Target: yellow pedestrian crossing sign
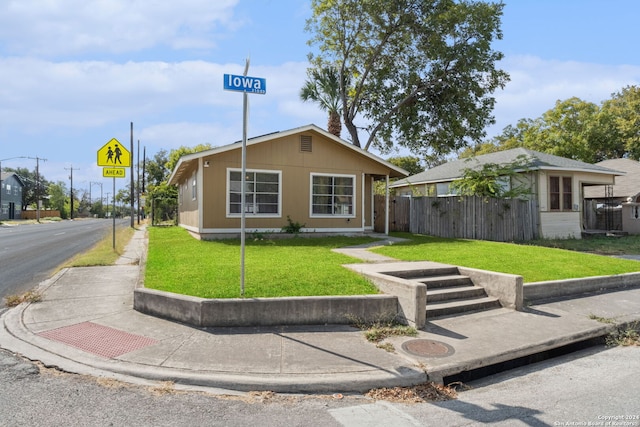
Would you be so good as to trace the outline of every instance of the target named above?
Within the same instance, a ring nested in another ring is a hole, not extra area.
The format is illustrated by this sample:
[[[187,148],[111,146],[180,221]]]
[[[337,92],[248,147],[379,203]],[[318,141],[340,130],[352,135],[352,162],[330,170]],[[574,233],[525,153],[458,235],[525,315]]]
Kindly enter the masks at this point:
[[[131,154],[117,139],[113,138],[97,151],[97,166],[126,167],[131,167]]]

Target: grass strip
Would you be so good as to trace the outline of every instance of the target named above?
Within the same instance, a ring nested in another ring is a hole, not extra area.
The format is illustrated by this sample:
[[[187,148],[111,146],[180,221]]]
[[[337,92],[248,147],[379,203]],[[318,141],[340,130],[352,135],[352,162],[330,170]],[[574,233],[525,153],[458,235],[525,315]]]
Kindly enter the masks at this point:
[[[124,249],[134,234],[135,229],[127,226],[120,226],[116,228],[116,249],[113,248],[113,239],[112,230],[110,229],[101,240],[90,249],[81,254],[77,255],[67,262],[63,267],[75,267],[104,266],[113,265],[124,252]]]

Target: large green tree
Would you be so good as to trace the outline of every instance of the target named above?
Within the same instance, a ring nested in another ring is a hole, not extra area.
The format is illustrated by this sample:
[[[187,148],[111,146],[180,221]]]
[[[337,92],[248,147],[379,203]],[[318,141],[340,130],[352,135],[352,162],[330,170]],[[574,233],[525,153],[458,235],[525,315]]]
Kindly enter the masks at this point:
[[[607,159],[627,157],[638,159],[640,155],[640,132],[637,128],[640,123],[640,91],[634,87],[629,87],[614,95],[612,99],[603,102],[602,106],[573,97],[563,101],[557,101],[554,107],[545,112],[537,119],[520,119],[516,125],[510,125],[504,128],[502,133],[489,141],[464,150],[459,157],[467,157],[520,147],[548,153],[589,163],[595,163]]]
[[[344,123],[353,144],[367,150],[373,146],[387,153],[396,143],[423,157],[444,154],[464,146],[470,141],[479,141],[485,134],[485,127],[494,122],[492,111],[496,100],[490,95],[508,81],[507,73],[496,68],[496,63],[504,56],[490,47],[493,41],[502,37],[500,26],[503,4],[466,0],[311,0],[313,14],[305,28],[313,35],[308,43],[318,49],[309,57],[314,69],[321,70],[325,67],[334,67],[339,73],[341,107]],[[361,143],[360,130],[365,130],[369,135]]]
[[[146,179],[147,185],[153,186],[158,185],[164,181],[166,181],[171,171],[167,168],[168,154],[166,150],[160,150],[154,155],[152,159],[147,160],[145,165],[146,173]]]
[[[608,124],[616,131],[615,135],[619,140],[614,142],[620,142],[624,145],[623,149],[628,156],[633,159],[640,160],[640,87],[636,86],[627,86],[620,91],[613,94],[611,99],[604,102],[602,110],[609,120]]]
[[[58,182],[48,184],[47,192],[49,197],[45,204],[46,207],[50,207],[56,210],[59,210],[62,219],[66,219],[69,217],[70,209],[70,200],[68,195],[69,193],[67,186],[63,181],[56,181]]]
[[[176,149],[171,150],[169,154],[167,163],[165,165],[169,172],[169,174],[172,172],[181,157],[190,154],[205,151],[210,149],[213,147],[207,143],[205,144],[199,144],[193,147],[182,146]]]

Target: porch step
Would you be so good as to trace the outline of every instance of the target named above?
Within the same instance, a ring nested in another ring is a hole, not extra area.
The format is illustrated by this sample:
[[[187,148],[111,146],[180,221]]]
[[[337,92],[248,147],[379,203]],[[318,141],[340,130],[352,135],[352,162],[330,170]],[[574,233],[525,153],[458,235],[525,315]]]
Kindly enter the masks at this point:
[[[487,296],[487,295],[483,287],[470,285],[472,286],[461,286],[442,288],[433,290],[429,290],[429,285],[427,288],[427,304],[438,302],[480,298]]]
[[[489,297],[487,296],[479,298],[441,302],[431,303],[427,303],[427,311],[426,315],[427,319],[432,319],[436,317],[441,317],[492,309],[498,308],[502,307],[498,299],[494,297]]]
[[[421,269],[401,271],[386,272],[384,274],[392,276],[409,280],[417,280],[418,278],[425,279],[433,277],[449,276],[458,275],[458,268],[454,266],[450,267],[441,267],[425,269]]]
[[[457,274],[453,274],[449,275],[445,275],[424,277],[418,277],[410,279],[410,280],[419,282],[424,283],[427,287],[427,291],[433,289],[437,289],[457,287],[464,287],[473,286],[473,283],[469,277]]]

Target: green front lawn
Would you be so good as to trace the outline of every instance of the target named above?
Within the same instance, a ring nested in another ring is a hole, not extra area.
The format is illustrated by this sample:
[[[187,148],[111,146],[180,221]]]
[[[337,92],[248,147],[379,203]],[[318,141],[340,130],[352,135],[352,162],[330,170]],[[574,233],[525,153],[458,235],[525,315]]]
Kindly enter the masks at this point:
[[[376,239],[365,237],[296,238],[268,240],[253,240],[251,234],[247,234],[245,261],[245,298],[296,296],[358,295],[377,293],[377,289],[361,276],[343,267],[347,263],[356,263],[361,261],[331,251],[331,249],[370,242]],[[532,282],[617,274],[640,271],[640,262],[554,248],[483,241],[439,238],[406,234],[396,234],[411,241],[375,248],[371,251],[401,260],[418,261],[432,261],[493,271],[522,275],[525,282]],[[177,227],[149,227],[149,247],[144,286],[154,289],[206,298],[240,298],[240,240],[199,241],[191,237],[184,229]]]
[[[371,251],[405,261],[431,261],[499,272],[522,275],[525,282],[534,282],[626,273],[640,271],[640,262],[560,249],[536,246],[474,240],[450,239],[400,233],[396,235],[410,239],[411,241],[373,249]]]
[[[331,251],[331,249],[370,242],[376,240],[368,237],[297,238],[253,241],[249,232],[246,239],[245,258],[245,298],[268,297],[378,294],[377,288],[360,276],[341,265],[360,261]],[[145,277],[145,287],[170,292],[208,298],[240,298],[240,240],[199,241],[190,236],[184,229],[177,227],[149,227],[149,246]]]

